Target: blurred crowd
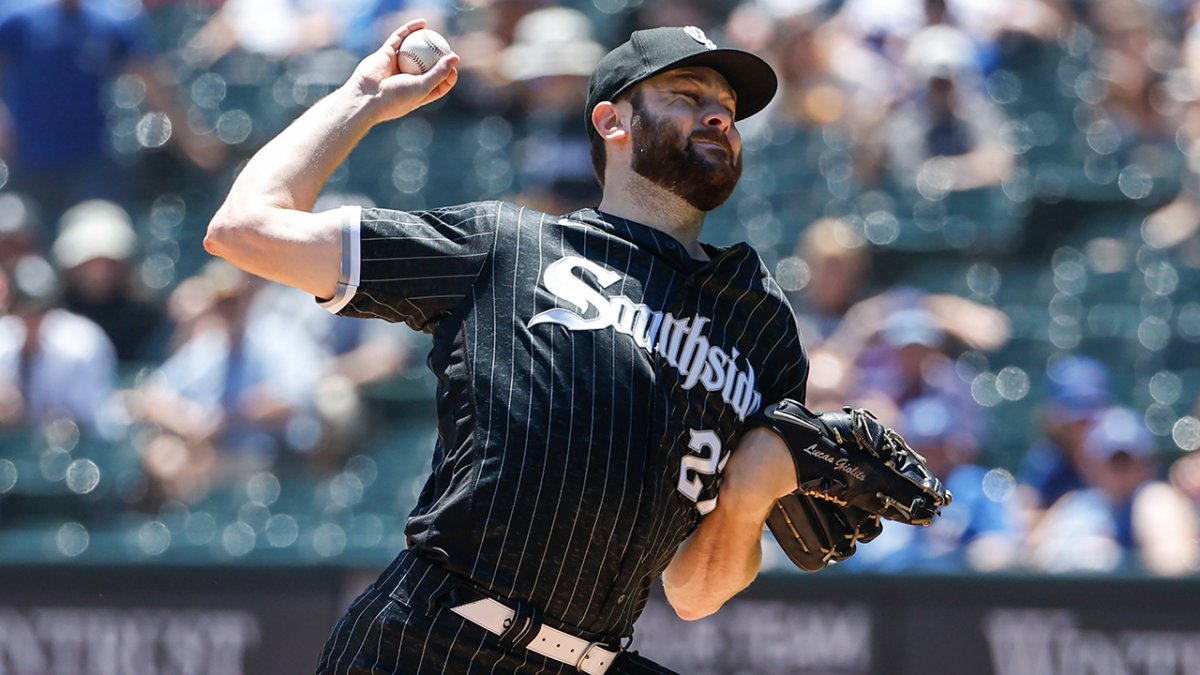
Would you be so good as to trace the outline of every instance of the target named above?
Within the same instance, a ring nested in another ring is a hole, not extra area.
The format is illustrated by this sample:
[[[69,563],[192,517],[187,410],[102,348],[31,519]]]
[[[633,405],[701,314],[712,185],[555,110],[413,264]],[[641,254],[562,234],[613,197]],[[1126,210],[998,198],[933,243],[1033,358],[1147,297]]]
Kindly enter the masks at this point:
[[[304,295],[254,279],[202,253],[203,229],[243,161],[299,112],[343,81],[357,61],[406,18],[426,16],[462,57],[460,84],[450,97],[370,135],[333,177],[318,209],[352,203],[410,209],[500,197],[559,214],[599,201],[582,115],[588,75],[602,54],[640,26],[698,25],[718,42],[761,53],[780,73],[781,91],[767,110],[743,124],[746,172],[736,195],[705,225],[709,241],[753,243],[789,293],[812,361],[808,403],[817,410],[861,404],[900,430],[956,495],[945,516],[928,529],[890,527],[843,567],[864,570],[1103,572],[1134,569],[1175,576],[1200,572],[1200,360],[1200,65],[1200,10],[1183,0],[662,0],[0,0],[0,533],[58,527],[57,554],[80,555],[60,522],[99,531],[156,522],[179,541],[287,548],[309,527],[334,554],[362,522],[377,523],[419,477],[375,471],[380,438],[415,433],[393,418],[398,405],[433,419],[430,401],[385,394],[419,376],[423,340],[403,327],[331,317]],[[276,500],[295,481],[324,486],[309,514],[284,515]],[[224,538],[194,534],[199,512],[226,528]],[[362,498],[371,488],[389,495],[379,502]]]

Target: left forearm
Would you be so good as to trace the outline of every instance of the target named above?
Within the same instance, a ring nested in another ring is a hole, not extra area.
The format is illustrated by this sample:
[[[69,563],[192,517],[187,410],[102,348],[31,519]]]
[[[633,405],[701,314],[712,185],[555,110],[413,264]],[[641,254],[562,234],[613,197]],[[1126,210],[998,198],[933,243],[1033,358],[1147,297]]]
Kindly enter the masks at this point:
[[[748,586],[757,575],[761,562],[761,536],[767,513],[739,513],[733,499],[726,499],[728,491],[723,489],[716,509],[704,519],[696,530],[681,546],[663,575],[664,588],[669,600],[679,616],[686,620],[700,619],[714,612],[730,598]],[[722,508],[721,502],[728,504],[729,508]]]
[[[683,542],[662,577],[668,600],[680,617],[689,620],[698,619],[713,613],[730,598],[750,584],[756,576],[761,564],[761,539],[765,521],[775,500],[796,489],[794,466],[783,442],[771,431],[756,429],[747,434],[732,455],[726,469],[716,508],[708,514],[688,539]]]

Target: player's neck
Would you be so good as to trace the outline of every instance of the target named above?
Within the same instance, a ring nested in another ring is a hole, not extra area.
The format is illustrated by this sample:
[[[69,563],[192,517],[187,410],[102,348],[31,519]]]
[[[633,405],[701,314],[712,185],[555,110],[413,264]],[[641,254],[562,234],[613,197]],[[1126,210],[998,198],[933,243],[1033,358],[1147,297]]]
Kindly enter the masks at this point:
[[[706,213],[694,207],[676,194],[672,193],[636,174],[614,180],[611,175],[598,210],[602,212],[637,222],[665,233],[679,241],[694,259],[708,259],[699,241]]]

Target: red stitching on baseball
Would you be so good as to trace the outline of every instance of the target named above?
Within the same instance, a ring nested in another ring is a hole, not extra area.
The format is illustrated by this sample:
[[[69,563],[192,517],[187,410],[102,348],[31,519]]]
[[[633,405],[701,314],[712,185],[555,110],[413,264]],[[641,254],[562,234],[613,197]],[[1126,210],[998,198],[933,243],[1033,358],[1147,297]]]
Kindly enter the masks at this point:
[[[426,72],[428,68],[420,57],[412,52],[402,51],[400,53],[414,63],[422,73]]]

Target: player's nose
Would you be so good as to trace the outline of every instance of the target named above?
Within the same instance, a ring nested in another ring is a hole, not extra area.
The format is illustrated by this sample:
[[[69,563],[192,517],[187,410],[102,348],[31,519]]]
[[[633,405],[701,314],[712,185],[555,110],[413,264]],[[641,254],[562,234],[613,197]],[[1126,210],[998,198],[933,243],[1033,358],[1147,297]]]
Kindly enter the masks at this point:
[[[706,111],[703,118],[703,126],[720,129],[723,133],[727,133],[732,125],[732,117],[727,110],[722,107],[714,107]]]

